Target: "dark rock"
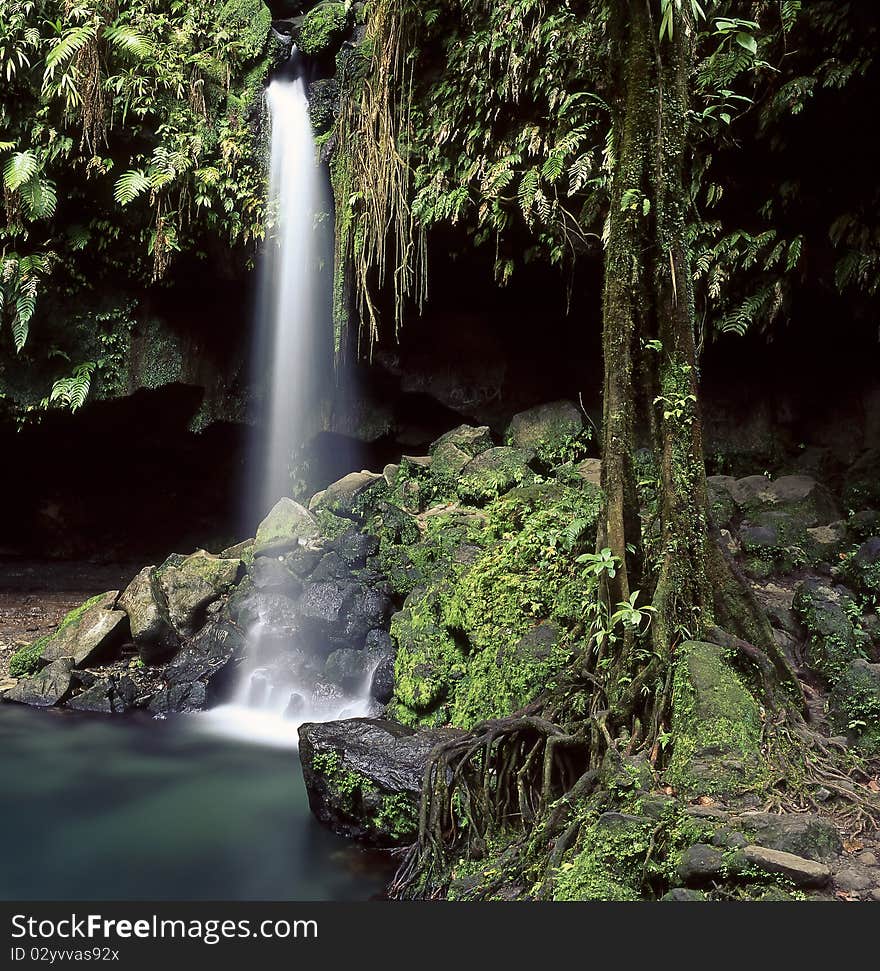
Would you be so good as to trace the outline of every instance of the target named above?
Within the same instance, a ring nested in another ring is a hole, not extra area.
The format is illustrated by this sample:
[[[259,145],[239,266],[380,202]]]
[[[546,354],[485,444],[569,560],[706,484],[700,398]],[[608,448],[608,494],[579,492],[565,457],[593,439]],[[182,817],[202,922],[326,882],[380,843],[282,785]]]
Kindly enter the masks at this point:
[[[353,691],[363,685],[369,675],[370,669],[369,659],[365,651],[348,648],[342,648],[333,652],[328,656],[324,669],[324,675],[326,679],[348,691]]]
[[[98,680],[90,687],[73,697],[66,703],[66,707],[81,711],[111,714],[123,713],[133,707],[137,696],[137,688],[129,676],[113,677]]]
[[[239,588],[226,604],[225,613],[237,626],[245,631],[249,631],[258,624],[263,636],[268,638],[289,639],[298,627],[298,618],[299,614],[296,602],[283,594],[255,590],[251,588]]]
[[[334,545],[336,550],[344,563],[351,569],[361,569],[365,567],[368,558],[375,555],[379,549],[379,541],[377,537],[365,534],[355,529],[349,529],[336,540]]]
[[[834,884],[840,890],[848,892],[859,892],[868,890],[877,885],[877,880],[871,875],[859,867],[849,866],[836,871],[834,875]]]
[[[688,902],[704,902],[708,900],[705,894],[700,890],[681,888],[673,888],[661,897],[661,901]]]
[[[62,657],[50,663],[40,671],[29,677],[21,679],[3,695],[3,700],[16,702],[38,707],[50,707],[61,703],[72,689],[74,661],[69,657]]]
[[[677,869],[678,877],[683,883],[691,885],[703,885],[713,880],[724,876],[725,868],[724,852],[720,849],[706,844],[695,844],[684,851]]]
[[[149,710],[158,713],[178,711],[198,711],[224,698],[231,688],[232,664],[244,655],[245,639],[241,628],[227,619],[219,619],[210,623],[186,644],[164,673],[164,687],[149,701]]]
[[[382,657],[374,669],[372,674],[370,686],[370,695],[379,705],[386,705],[393,699],[395,683],[395,663],[393,655],[388,655]]]
[[[451,730],[415,731],[393,722],[371,719],[351,719],[320,724],[306,723],[299,730],[301,764],[312,811],[321,822],[340,834],[383,846],[409,843],[416,835],[418,805],[421,783],[428,756],[436,744],[453,734]]]
[[[849,574],[861,592],[869,596],[880,596],[880,536],[873,536],[861,544],[849,564]]]

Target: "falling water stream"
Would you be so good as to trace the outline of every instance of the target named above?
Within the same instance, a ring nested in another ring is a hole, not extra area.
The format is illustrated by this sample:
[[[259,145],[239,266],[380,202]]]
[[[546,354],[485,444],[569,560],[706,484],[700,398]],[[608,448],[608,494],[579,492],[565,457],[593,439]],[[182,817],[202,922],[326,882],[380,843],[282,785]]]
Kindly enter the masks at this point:
[[[291,493],[291,463],[303,444],[320,389],[322,338],[326,338],[328,298],[320,270],[326,239],[320,213],[328,209],[325,183],[318,161],[308,108],[307,87],[302,60],[296,48],[265,92],[271,127],[266,246],[261,267],[262,289],[258,314],[258,339],[265,350],[266,364],[261,378],[266,384],[265,442],[257,490],[262,515],[279,499]],[[270,617],[261,617],[248,632],[248,647],[233,702],[201,716],[207,726],[242,739],[280,746],[296,746],[298,724],[370,714],[369,675],[358,691],[341,696],[320,680],[324,655],[297,635],[294,628],[280,628]]]

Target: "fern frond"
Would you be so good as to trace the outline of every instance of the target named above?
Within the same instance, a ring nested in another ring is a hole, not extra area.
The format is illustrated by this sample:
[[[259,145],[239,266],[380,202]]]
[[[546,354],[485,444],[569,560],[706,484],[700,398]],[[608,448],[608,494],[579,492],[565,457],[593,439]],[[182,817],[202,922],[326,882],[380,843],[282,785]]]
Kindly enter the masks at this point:
[[[124,206],[153,188],[151,181],[142,170],[129,170],[121,175],[114,187],[114,197],[117,203]]]
[[[154,47],[150,39],[126,26],[112,26],[105,29],[103,36],[115,49],[123,53],[131,55],[138,59],[144,59],[154,54]]]
[[[29,218],[33,220],[44,218],[49,218],[54,215],[57,205],[57,194],[55,183],[51,180],[38,177],[34,177],[23,185],[20,190],[21,196],[27,210]]]
[[[3,172],[3,179],[6,189],[10,191],[16,191],[25,183],[31,180],[39,170],[39,162],[33,150],[26,150],[12,155],[6,163]]]

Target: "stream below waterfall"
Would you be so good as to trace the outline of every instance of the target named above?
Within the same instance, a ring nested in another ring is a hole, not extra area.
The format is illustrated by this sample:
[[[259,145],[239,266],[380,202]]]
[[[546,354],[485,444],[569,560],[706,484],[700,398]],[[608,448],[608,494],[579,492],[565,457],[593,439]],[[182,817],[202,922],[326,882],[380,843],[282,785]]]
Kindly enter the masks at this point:
[[[0,706],[0,778],[4,779],[0,813],[0,830],[3,834],[0,899],[140,900],[359,900],[380,896],[392,873],[388,857],[364,851],[325,830],[311,817],[296,751],[246,744],[202,732],[193,716],[163,720],[82,715],[57,711],[38,711],[12,704]]]

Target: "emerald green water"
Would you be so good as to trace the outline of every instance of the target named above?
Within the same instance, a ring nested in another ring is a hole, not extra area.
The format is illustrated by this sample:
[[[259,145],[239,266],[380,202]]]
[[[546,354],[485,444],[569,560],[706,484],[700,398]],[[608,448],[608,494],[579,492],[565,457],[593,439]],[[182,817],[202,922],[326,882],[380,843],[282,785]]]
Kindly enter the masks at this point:
[[[296,752],[250,745],[200,732],[187,717],[162,721],[90,717],[56,711],[38,711],[0,702],[0,834],[0,899],[118,900],[340,900],[367,899],[380,895],[390,873],[387,859],[363,851],[323,829],[310,814]]]

